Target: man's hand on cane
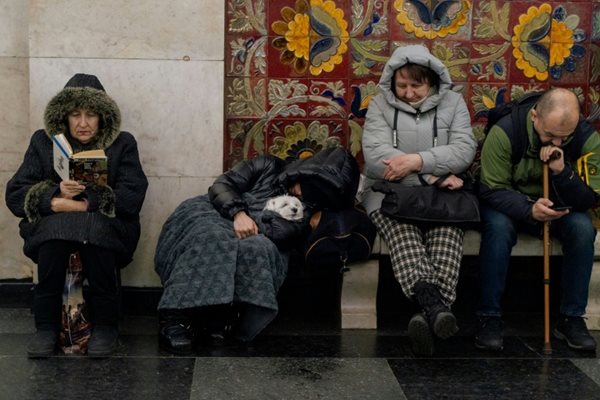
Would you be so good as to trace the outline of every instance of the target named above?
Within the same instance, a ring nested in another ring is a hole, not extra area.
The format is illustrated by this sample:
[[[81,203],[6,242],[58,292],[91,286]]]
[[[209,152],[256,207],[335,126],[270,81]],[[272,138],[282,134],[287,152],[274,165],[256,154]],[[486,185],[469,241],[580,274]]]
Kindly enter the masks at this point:
[[[538,221],[545,222],[558,219],[569,213],[569,210],[556,210],[551,207],[555,204],[546,195],[543,197],[538,199],[532,206],[532,218]],[[544,168],[548,168],[552,173],[557,174],[563,171],[565,165],[564,164],[563,150],[559,147],[558,147],[551,144],[541,147],[539,158],[544,164]]]
[[[564,163],[563,150],[559,147],[552,145],[546,145],[541,148],[539,156],[540,160],[545,163],[547,162],[550,170],[555,174],[562,172],[565,166]]]

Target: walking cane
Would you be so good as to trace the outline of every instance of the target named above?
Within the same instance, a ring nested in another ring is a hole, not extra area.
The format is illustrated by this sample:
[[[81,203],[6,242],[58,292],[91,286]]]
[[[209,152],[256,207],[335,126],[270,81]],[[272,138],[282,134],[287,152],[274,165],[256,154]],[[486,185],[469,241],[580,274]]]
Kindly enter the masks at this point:
[[[544,221],[543,228],[543,247],[544,269],[544,344],[543,353],[548,355],[552,353],[550,338],[550,301],[549,297],[550,283],[550,253],[551,249],[550,234],[550,221]],[[549,169],[548,162],[543,162],[543,198],[549,198]]]

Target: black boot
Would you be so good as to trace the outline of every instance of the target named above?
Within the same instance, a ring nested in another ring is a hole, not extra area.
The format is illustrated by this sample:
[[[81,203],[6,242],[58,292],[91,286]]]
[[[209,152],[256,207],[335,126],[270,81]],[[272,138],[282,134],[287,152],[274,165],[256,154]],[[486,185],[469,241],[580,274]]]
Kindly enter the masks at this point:
[[[435,335],[443,339],[449,338],[458,331],[457,322],[455,316],[443,302],[439,291],[436,286],[430,283],[419,281],[413,286],[413,291],[418,302],[423,309],[426,318]]]
[[[480,349],[485,350],[499,351],[503,350],[503,345],[502,328],[503,324],[501,318],[498,316],[482,316],[479,320],[477,332],[475,338],[475,346]]]
[[[111,325],[98,325],[93,327],[92,334],[88,346],[88,356],[94,358],[99,358],[108,357],[116,351],[118,344],[118,327]]]
[[[159,311],[159,347],[173,354],[180,355],[188,355],[192,353],[194,341],[194,332],[191,325],[191,319],[187,310],[169,309],[164,309]]]
[[[200,307],[197,312],[198,318],[202,328],[198,331],[200,336],[199,341],[204,345],[211,347],[216,347],[224,345],[227,341],[231,332],[233,321],[237,319],[237,309],[231,304],[222,304]]]
[[[58,330],[54,329],[38,329],[29,342],[27,348],[27,354],[29,358],[45,358],[54,354],[58,339]]]
[[[408,326],[407,333],[411,343],[411,349],[415,355],[424,356],[432,356],[434,349],[434,339],[429,324],[422,313],[417,313],[410,319]]]

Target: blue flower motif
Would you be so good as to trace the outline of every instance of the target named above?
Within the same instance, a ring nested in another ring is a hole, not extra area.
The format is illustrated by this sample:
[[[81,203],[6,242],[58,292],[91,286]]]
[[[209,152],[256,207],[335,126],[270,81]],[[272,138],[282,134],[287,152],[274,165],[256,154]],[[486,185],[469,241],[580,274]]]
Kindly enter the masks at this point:
[[[334,92],[332,90],[326,89],[328,90],[324,90],[321,94],[323,97],[327,97],[330,98],[341,106],[344,106],[346,103],[343,97],[341,97],[335,96]]]
[[[571,55],[576,58],[582,58],[584,57],[586,52],[584,47],[580,45],[574,45],[571,49]]]
[[[560,78],[562,74],[562,70],[561,66],[552,66],[549,71],[552,78],[556,80],[560,79]]]
[[[558,21],[564,21],[566,18],[567,13],[565,8],[563,8],[565,7],[561,5],[557,7],[556,8],[553,13],[553,18]]]
[[[586,35],[584,31],[581,29],[575,29],[573,32],[573,36],[574,42],[578,43],[582,42],[586,39]]]
[[[494,62],[493,65],[494,73],[499,76],[502,76],[504,73],[504,68],[502,64],[498,62]]]
[[[363,33],[364,33],[365,36],[369,36],[373,31],[373,25],[377,24],[380,20],[380,16],[376,13],[374,13],[371,21],[365,29]]]

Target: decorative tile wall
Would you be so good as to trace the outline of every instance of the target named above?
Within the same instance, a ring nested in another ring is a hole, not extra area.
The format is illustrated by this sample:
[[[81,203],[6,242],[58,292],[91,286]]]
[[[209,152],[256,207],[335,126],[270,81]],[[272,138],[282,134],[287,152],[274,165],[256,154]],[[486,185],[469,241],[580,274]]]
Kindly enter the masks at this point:
[[[548,1],[468,0],[449,1],[435,0],[231,0],[226,3],[225,76],[224,169],[259,154],[271,154],[284,158],[303,157],[331,144],[343,144],[361,160],[360,143],[367,106],[374,93],[384,64],[395,48],[410,43],[424,44],[447,65],[457,89],[462,93],[470,109],[476,135],[480,135],[490,108],[530,91],[558,86],[572,88],[580,98],[585,114],[597,124],[600,114],[600,1]]]

